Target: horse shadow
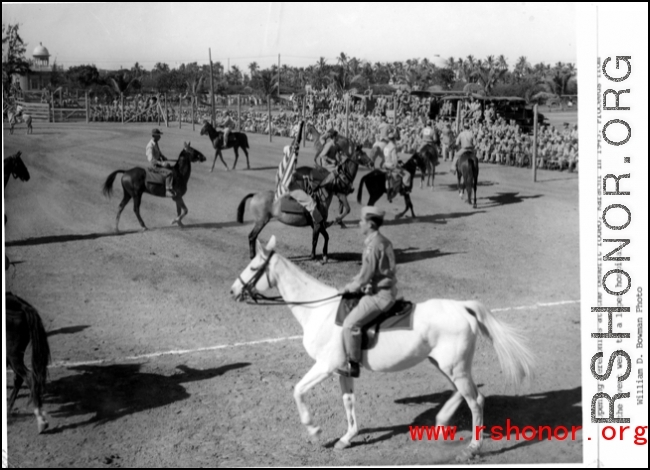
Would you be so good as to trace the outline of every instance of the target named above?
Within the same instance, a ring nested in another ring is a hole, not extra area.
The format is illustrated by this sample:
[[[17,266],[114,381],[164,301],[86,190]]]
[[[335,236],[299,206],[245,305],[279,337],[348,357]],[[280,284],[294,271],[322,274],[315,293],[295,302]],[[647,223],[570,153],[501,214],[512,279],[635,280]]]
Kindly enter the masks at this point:
[[[394,249],[396,264],[402,264],[424,260],[437,258],[452,255],[458,254],[461,252],[443,252],[437,249],[431,250],[414,251],[419,249],[415,247],[410,247],[403,249]],[[338,253],[330,254],[328,259],[339,262],[355,262],[360,263],[362,262],[361,253],[347,252],[340,252]]]
[[[454,219],[472,216],[476,214],[482,214],[486,212],[482,210],[471,210],[466,212],[455,212],[443,214],[436,214],[428,216],[419,216],[407,218],[405,217],[399,219],[387,220],[384,223],[385,226],[396,226],[422,222],[427,223],[446,224],[448,219]]]
[[[278,167],[276,166],[265,166],[261,167],[252,167],[249,169],[245,169],[245,171],[258,171],[273,170],[277,170]]]
[[[105,366],[81,366],[68,368],[79,373],[56,380],[48,384],[47,393],[44,400],[52,410],[54,405],[59,405],[58,409],[49,413],[54,417],[60,419],[77,419],[91,415],[87,419],[69,424],[57,425],[46,432],[52,434],[89,425],[101,425],[132,414],[169,405],[175,402],[187,399],[191,396],[181,384],[212,379],[233,370],[247,367],[251,363],[234,363],[216,368],[201,370],[182,365],[177,366],[179,373],[168,376],[140,371],[142,364],[121,364]]]
[[[492,201],[486,205],[482,205],[481,207],[486,208],[502,206],[511,204],[520,203],[528,199],[536,199],[544,196],[540,194],[531,196],[519,196],[519,192],[507,192],[503,193],[497,193],[497,195],[484,198],[479,198],[479,200],[484,199]]]
[[[488,181],[483,181],[479,180],[477,183],[477,187],[487,187],[496,185],[500,184],[498,182]],[[446,186],[448,191],[458,191],[458,187],[457,183],[454,183],[450,184],[443,185],[441,186]]]
[[[90,328],[90,325],[81,325],[77,326],[65,327],[50,331],[47,334],[48,337],[60,334],[74,334],[82,331],[88,328]]]
[[[494,451],[482,453],[481,456],[498,455],[514,449],[531,445],[542,441],[537,439],[526,441],[520,435],[518,440],[513,426],[518,428],[520,433],[524,427],[531,426],[537,429],[541,426],[550,426],[552,430],[559,426],[564,426],[571,434],[572,426],[582,426],[581,386],[571,389],[544,392],[521,396],[503,395],[486,396],[484,408],[484,439],[491,439],[490,429],[494,426],[502,426],[503,441],[513,441],[514,445]],[[412,397],[395,400],[396,404],[411,405],[435,404],[436,406],[423,412],[414,419],[412,423],[385,427],[361,429],[359,435],[367,434],[369,435],[381,433],[379,436],[354,443],[353,446],[369,445],[388,440],[400,435],[409,433],[411,426],[429,426],[434,425],[439,410],[453,393],[449,391],[416,397]],[[457,427],[457,431],[469,431],[474,434],[471,411],[464,400],[448,425]],[[508,424],[512,427],[510,434],[505,433]],[[328,444],[333,446],[337,441]],[[572,439],[570,435],[566,439]]]
[[[107,237],[113,237],[122,236],[135,233],[141,233],[140,229],[127,231],[103,233],[79,234],[48,236],[28,238],[26,239],[7,242],[4,245],[8,247],[17,246],[32,246],[49,244],[54,243],[62,243],[74,241],[92,240]]]

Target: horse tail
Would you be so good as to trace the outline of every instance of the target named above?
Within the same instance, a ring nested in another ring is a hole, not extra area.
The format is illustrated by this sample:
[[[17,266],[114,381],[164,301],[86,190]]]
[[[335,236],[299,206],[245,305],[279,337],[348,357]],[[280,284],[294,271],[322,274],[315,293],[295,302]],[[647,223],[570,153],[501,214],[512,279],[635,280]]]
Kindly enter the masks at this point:
[[[32,344],[32,363],[33,383],[31,400],[36,406],[40,407],[40,398],[44,392],[47,375],[47,367],[51,359],[49,345],[44,327],[40,316],[34,307],[23,301],[24,306],[23,309],[28,326],[31,344]]]
[[[533,374],[534,356],[526,344],[527,340],[518,329],[500,321],[482,304],[477,301],[467,301],[462,304],[468,312],[476,317],[482,335],[490,339],[496,351],[501,367],[510,383],[517,385],[521,384],[525,378],[531,378]]]
[[[362,196],[363,188],[366,178],[369,175],[367,174],[362,177],[359,183],[359,188],[357,194],[357,201],[360,205],[362,201]]]
[[[109,175],[104,184],[103,187],[102,191],[105,197],[109,198],[112,196],[113,190],[112,186],[117,175],[117,174],[126,172],[124,171],[126,170],[117,170],[115,171]]]
[[[243,223],[244,221],[244,215],[246,202],[247,200],[255,195],[255,193],[250,193],[243,198],[238,207],[237,212],[237,222],[239,223]]]

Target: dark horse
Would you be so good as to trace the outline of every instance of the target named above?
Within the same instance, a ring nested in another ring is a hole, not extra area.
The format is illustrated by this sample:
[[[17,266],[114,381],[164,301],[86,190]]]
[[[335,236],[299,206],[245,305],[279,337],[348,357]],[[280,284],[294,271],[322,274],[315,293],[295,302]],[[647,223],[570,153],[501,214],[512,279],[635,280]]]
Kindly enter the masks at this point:
[[[300,227],[309,226],[313,227],[312,236],[312,247],[311,258],[316,259],[316,251],[319,235],[322,234],[324,239],[323,252],[323,262],[326,263],[328,259],[328,248],[329,236],[327,232],[327,218],[329,208],[334,192],[342,190],[338,186],[340,181],[346,180],[356,173],[358,166],[357,158],[348,158],[341,163],[338,172],[340,176],[332,187],[319,187],[314,194],[318,209],[323,217],[321,223],[315,225],[308,211],[304,210],[300,213],[281,212],[281,200],[274,201],[275,195],[274,191],[269,191],[249,194],[243,198],[238,207],[237,214],[237,221],[243,224],[246,201],[251,198],[250,209],[254,216],[255,224],[249,235],[249,246],[251,259],[255,257],[255,246],[258,235],[269,222],[274,218],[287,225]],[[311,167],[300,167],[295,170],[295,176],[311,175],[313,171],[319,171]]]
[[[27,302],[14,294],[7,292],[5,296],[6,302],[6,324],[7,340],[6,349],[7,363],[14,372],[14,386],[9,400],[8,413],[12,410],[22,384],[26,383],[30,390],[30,400],[33,405],[39,434],[49,427],[45,413],[42,409],[42,397],[44,392],[47,376],[47,367],[50,361],[50,351],[46,333],[41,319],[36,309]],[[32,346],[32,370],[27,369],[24,362],[24,355],[30,342]]]
[[[15,178],[19,179],[24,182],[29,181],[30,177],[29,171],[22,160],[20,150],[17,153],[3,160],[4,182],[4,187],[6,187],[11,175]]]
[[[119,206],[116,218],[115,232],[119,232],[119,220],[122,212],[129,201],[133,198],[134,211],[143,230],[147,230],[139,211],[142,195],[146,193],[160,197],[166,197],[165,184],[152,184],[145,181],[146,170],[137,166],[129,170],[117,170],[110,174],[103,185],[103,194],[110,199],[112,195],[112,187],[117,174],[124,173],[121,180],[124,192],[124,196]],[[182,198],[187,190],[187,186],[191,171],[191,163],[198,161],[202,162],[206,160],[203,154],[191,147],[189,143],[184,143],[184,148],[181,152],[172,170],[173,174],[173,186],[176,193],[175,201],[177,208],[177,217],[172,220],[172,224],[182,225],[182,219],[189,212]]]
[[[228,145],[224,147],[223,144],[223,132],[216,130],[206,119],[200,131],[200,135],[205,135],[207,134],[215,150],[215,155],[211,171],[212,173],[218,156],[219,157],[227,170],[229,170],[226,163],[223,158],[221,149],[233,148],[235,155],[235,160],[233,166],[233,171],[235,168],[239,157],[238,152],[240,146],[246,155],[247,165],[247,169],[250,169],[249,156],[248,152],[249,146],[247,136],[242,132],[231,132],[228,137]]]
[[[357,198],[358,203],[361,203],[363,186],[365,184],[370,195],[368,202],[368,206],[373,206],[379,198],[386,193],[386,181],[387,173],[383,170],[376,169],[367,174],[360,180]],[[401,167],[411,175],[411,186],[405,189],[400,181],[398,192],[404,196],[405,204],[405,210],[395,217],[400,218],[410,209],[413,218],[415,216],[413,206],[409,193],[412,188],[415,171],[419,168],[422,173],[425,173],[427,164],[424,157],[415,152],[412,157]]]
[[[477,208],[476,194],[477,192],[477,184],[479,171],[478,160],[473,156],[471,152],[464,152],[459,158],[456,164],[457,184],[459,195],[462,198],[465,191],[467,192],[467,200],[468,204],[472,204],[472,189],[474,193],[473,208]],[[463,180],[463,186],[461,186],[461,176]]]
[[[353,184],[358,170],[359,164],[368,158],[363,150],[361,145],[356,145],[353,149],[352,154],[346,158],[337,166],[336,173],[336,178],[332,186],[332,190],[339,201],[339,214],[335,219],[334,223],[338,224],[341,228],[347,228],[343,220],[351,211],[347,197],[353,190]],[[296,170],[297,174],[301,176],[314,176],[320,172],[325,170],[318,167],[314,168],[308,167],[301,167]]]
[[[435,168],[438,164],[439,156],[438,147],[434,144],[429,144],[424,147],[419,153],[421,158],[423,158],[426,164],[426,172],[422,172],[421,179],[420,189],[422,189],[424,184],[425,178],[426,176],[427,187],[431,187],[433,191],[433,187],[435,175]]]

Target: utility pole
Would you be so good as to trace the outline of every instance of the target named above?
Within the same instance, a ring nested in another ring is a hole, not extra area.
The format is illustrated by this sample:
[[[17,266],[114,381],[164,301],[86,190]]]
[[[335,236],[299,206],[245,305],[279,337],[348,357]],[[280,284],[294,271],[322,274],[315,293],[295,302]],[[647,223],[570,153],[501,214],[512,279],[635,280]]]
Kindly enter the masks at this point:
[[[215,113],[214,92],[213,73],[213,66],[211,56],[211,49],[209,48],[210,71],[210,78],[211,100],[211,117],[212,123],[211,121],[212,126],[214,126],[216,122]]]
[[[280,97],[280,75],[281,59],[280,54],[278,54],[278,97]]]

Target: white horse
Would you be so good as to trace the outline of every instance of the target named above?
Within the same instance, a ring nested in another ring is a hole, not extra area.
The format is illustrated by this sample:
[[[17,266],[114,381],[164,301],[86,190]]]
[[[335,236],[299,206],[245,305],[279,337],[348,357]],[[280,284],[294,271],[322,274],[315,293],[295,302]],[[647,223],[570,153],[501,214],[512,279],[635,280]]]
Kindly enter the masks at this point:
[[[32,120],[32,116],[23,112],[22,114],[18,115],[11,111],[9,111],[7,116],[10,126],[10,134],[13,134],[15,126],[23,121],[27,127],[27,134],[33,133]]]
[[[413,329],[381,332],[376,347],[363,353],[362,366],[371,371],[396,372],[410,368],[427,358],[450,380],[455,392],[437,414],[437,425],[447,425],[464,397],[469,406],[473,416],[472,441],[457,459],[466,460],[479,453],[482,442],[482,433],[475,432],[483,423],[484,396],[479,392],[471,376],[471,367],[477,337],[481,334],[491,340],[502,368],[510,381],[516,385],[532,373],[533,356],[524,344],[525,340],[514,328],[499,321],[480,302],[431,299],[417,305],[413,314]],[[295,387],[294,396],[302,422],[311,438],[315,440],[322,430],[314,424],[304,399],[305,393],[346,365],[341,327],[334,325],[339,301],[337,290],[320,282],[274,251],[275,241],[274,235],[265,248],[257,241],[257,254],[231,287],[231,293],[236,300],[243,300],[246,295],[260,295],[255,291],[264,291],[276,287],[303,329],[303,344],[307,353],[317,362]],[[355,414],[352,378],[340,376],[340,385],[348,422],[348,431],[336,444],[337,449],[347,448],[358,433],[358,424]]]

